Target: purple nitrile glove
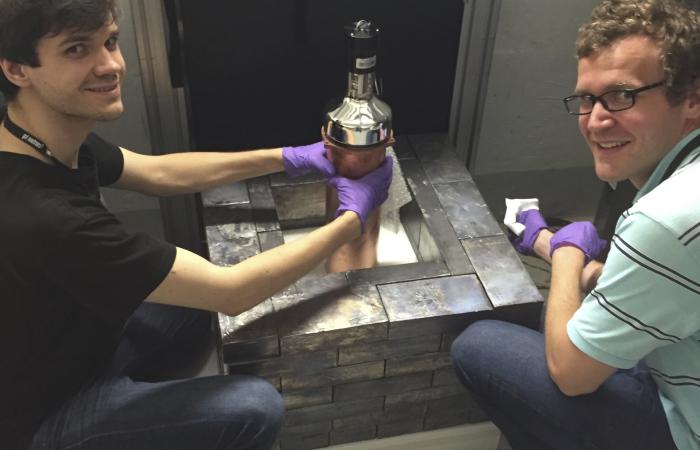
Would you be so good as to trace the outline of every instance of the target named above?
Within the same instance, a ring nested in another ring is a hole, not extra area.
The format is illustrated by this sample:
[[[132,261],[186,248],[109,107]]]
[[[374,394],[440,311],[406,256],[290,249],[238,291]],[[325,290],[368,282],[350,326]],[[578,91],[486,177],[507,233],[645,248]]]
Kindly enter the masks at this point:
[[[594,225],[591,222],[584,221],[580,222],[574,222],[562,228],[553,235],[550,242],[550,257],[556,249],[563,246],[573,246],[579,248],[585,255],[585,265],[592,259],[596,259],[605,249],[607,242],[599,237]]]
[[[325,178],[329,178],[335,175],[335,169],[332,163],[326,157],[326,150],[322,141],[310,145],[294,147],[283,147],[282,154],[284,167],[287,174],[291,177],[296,177],[308,174],[315,171],[321,173]]]
[[[528,255],[533,253],[534,244],[541,230],[547,228],[547,225],[543,217],[538,209],[530,209],[516,214],[516,221],[525,226],[525,228],[521,235],[513,239],[512,243],[517,251],[522,254]]]
[[[335,188],[337,191],[339,205],[335,213],[336,217],[344,211],[353,211],[357,213],[360,219],[362,226],[362,233],[364,233],[364,224],[370,212],[380,205],[387,199],[389,186],[391,185],[393,168],[393,161],[391,156],[387,156],[380,166],[373,171],[359,179],[354,180],[339,176],[336,176],[328,180],[328,185]]]

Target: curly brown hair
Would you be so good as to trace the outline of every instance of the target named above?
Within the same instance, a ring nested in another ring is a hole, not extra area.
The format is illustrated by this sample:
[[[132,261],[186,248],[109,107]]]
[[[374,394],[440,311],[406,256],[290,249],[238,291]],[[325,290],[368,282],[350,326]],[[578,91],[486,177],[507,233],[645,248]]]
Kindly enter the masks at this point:
[[[662,63],[666,81],[667,97],[674,104],[684,99],[700,76],[700,14],[676,0],[604,0],[592,10],[590,20],[579,28],[576,44],[576,54],[579,59],[587,57],[611,45],[618,40],[633,35],[648,36],[659,44],[662,55]]]

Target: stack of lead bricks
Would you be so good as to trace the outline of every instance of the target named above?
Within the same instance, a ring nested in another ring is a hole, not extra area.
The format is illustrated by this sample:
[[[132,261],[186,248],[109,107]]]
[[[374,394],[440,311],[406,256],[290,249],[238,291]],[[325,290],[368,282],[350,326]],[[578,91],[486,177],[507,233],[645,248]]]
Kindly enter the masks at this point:
[[[404,224],[421,254],[433,256],[416,263],[324,275],[308,276],[252,309],[235,317],[218,316],[222,339],[221,358],[230,374],[253,374],[269,380],[282,394],[288,411],[278,445],[281,450],[321,448],[330,445],[417,432],[485,420],[483,414],[457,380],[449,355],[450,344],[469,323],[484,318],[498,318],[536,327],[542,302],[540,295],[486,206],[471,178],[442,143],[442,136],[430,135],[400,140],[396,149],[406,179],[423,219]],[[221,265],[231,265],[283,242],[277,211],[282,201],[271,196],[275,181],[263,178],[205,194],[204,216],[211,261]],[[313,186],[305,186],[306,193],[313,192]]]

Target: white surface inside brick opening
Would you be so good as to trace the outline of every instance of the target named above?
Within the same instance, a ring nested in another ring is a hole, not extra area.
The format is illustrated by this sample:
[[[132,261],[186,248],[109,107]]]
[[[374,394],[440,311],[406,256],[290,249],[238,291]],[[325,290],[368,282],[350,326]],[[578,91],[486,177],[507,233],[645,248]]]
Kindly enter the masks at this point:
[[[390,224],[387,226],[380,224],[380,230],[378,240],[377,250],[378,266],[387,266],[404,264],[418,262],[417,258],[402,224]],[[298,229],[282,230],[285,243],[289,243],[306,235],[316,228],[300,228]],[[313,274],[325,274],[325,261],[309,273]]]

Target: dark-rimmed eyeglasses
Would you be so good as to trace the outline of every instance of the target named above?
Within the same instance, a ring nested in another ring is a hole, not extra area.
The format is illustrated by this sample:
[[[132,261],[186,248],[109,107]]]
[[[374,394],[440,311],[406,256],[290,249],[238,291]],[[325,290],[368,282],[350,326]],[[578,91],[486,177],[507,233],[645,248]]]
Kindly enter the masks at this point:
[[[562,100],[568,113],[572,115],[587,115],[591,113],[596,102],[600,102],[605,109],[610,112],[622,111],[631,108],[635,105],[635,100],[637,95],[642,92],[664,85],[667,80],[664,80],[634,89],[617,89],[608,91],[598,96],[587,93],[571,95]]]

